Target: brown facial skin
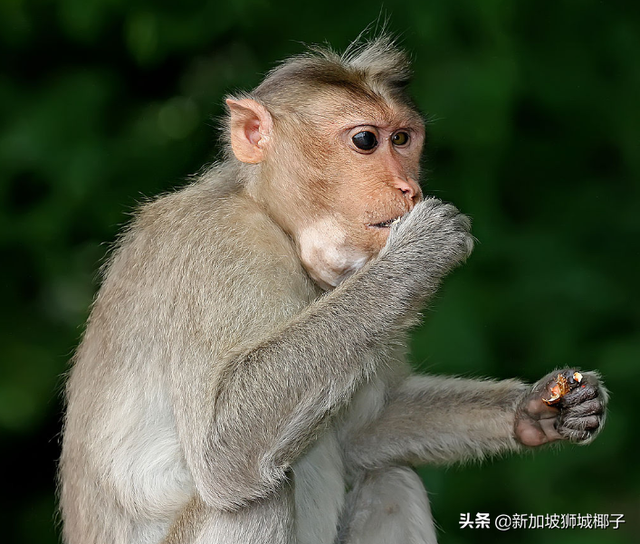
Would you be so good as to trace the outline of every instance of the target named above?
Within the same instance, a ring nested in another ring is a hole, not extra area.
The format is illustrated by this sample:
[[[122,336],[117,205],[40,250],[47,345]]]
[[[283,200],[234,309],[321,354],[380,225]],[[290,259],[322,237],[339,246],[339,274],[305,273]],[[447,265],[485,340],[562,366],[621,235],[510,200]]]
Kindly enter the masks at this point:
[[[261,163],[262,182],[257,183],[254,197],[270,208],[270,214],[296,241],[302,262],[313,279],[324,289],[331,289],[361,267],[385,246],[391,222],[409,212],[423,197],[418,183],[420,158],[424,139],[424,127],[420,116],[406,106],[396,106],[390,101],[372,99],[353,102],[343,94],[332,92],[324,95],[292,122],[289,115],[286,122],[274,118],[265,107],[250,99],[227,102],[231,112],[231,136],[234,155],[243,162],[253,164]],[[366,146],[362,149],[363,132]]]

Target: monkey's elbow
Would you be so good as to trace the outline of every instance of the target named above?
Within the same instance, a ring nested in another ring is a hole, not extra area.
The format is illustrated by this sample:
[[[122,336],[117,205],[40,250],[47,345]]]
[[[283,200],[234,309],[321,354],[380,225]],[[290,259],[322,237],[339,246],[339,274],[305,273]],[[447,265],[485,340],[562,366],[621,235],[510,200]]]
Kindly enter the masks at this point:
[[[208,475],[201,478],[196,478],[196,488],[204,503],[210,507],[222,511],[236,511],[250,506],[255,502],[263,499],[277,492],[288,480],[286,467],[276,467],[272,463],[262,462],[248,463],[241,453],[234,456],[225,456],[225,460],[208,458]]]

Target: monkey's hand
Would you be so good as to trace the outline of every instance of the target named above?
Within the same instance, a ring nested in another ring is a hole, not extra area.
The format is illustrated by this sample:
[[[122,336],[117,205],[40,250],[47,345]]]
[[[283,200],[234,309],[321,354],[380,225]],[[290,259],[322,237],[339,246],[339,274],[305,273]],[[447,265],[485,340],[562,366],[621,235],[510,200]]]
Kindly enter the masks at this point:
[[[526,446],[534,447],[558,440],[568,440],[575,443],[586,444],[592,441],[603,426],[608,395],[597,373],[593,372],[580,373],[573,369],[564,369],[549,374],[532,386],[520,402],[516,410],[514,429],[517,440]]]
[[[461,213],[452,205],[433,198],[429,198],[418,203],[413,209],[392,226],[386,246],[380,254],[379,259],[393,261],[401,264],[403,281],[415,283],[415,287],[425,289],[428,293],[434,286],[434,280],[439,280],[468,257],[473,249],[473,238],[470,233],[470,219]]]

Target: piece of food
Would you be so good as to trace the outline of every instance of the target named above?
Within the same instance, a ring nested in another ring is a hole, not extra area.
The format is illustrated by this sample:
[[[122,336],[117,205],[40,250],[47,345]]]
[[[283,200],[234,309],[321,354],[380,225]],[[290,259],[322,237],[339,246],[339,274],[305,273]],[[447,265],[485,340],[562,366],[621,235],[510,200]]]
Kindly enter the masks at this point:
[[[549,398],[543,398],[542,400],[548,405],[552,405],[556,404],[570,391],[579,385],[583,378],[582,374],[576,371],[569,375],[568,377],[562,373],[558,374],[554,384],[550,387],[549,391],[551,395]]]

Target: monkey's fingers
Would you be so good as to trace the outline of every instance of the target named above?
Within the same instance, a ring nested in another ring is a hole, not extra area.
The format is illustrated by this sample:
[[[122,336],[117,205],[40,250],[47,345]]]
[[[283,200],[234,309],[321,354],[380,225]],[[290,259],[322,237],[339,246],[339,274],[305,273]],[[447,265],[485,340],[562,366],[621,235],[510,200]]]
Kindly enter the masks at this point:
[[[590,374],[585,377],[585,382],[562,398],[560,415],[557,422],[557,431],[564,438],[575,443],[587,443],[593,440],[602,428],[604,422],[607,398],[606,390],[601,385],[596,374]]]
[[[603,416],[599,415],[583,416],[576,417],[572,414],[568,415],[563,414],[560,418],[557,427],[557,431],[563,438],[572,442],[581,443],[590,442],[602,428]]]

